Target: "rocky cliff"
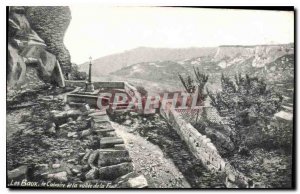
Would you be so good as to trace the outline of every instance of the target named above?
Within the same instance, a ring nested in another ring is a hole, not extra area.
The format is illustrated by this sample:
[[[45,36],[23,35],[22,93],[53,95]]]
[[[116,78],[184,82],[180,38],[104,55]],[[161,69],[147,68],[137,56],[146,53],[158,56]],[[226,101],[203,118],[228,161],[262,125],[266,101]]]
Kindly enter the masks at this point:
[[[8,50],[7,73],[7,83],[8,91],[15,89],[32,89],[48,83],[54,84],[60,86],[64,86],[64,76],[69,70],[71,65],[69,52],[68,52],[63,43],[63,37],[71,18],[69,7],[27,7],[13,6],[8,9],[9,14],[8,23]]]
[[[251,65],[254,67],[262,67],[271,62],[284,55],[288,54],[292,54],[294,53],[293,44],[283,44],[281,45],[266,45],[244,46],[222,46],[218,47],[217,51],[213,59],[213,60],[218,62],[220,67],[224,68],[243,61],[253,57],[253,60]]]
[[[62,67],[63,72],[69,72],[71,67],[70,58],[70,53],[66,48],[63,41],[65,33],[68,27],[71,20],[71,12],[69,7],[46,6],[44,7],[36,6],[38,7],[25,7],[26,12],[26,16],[33,30],[37,32],[37,33],[45,42],[47,46],[47,50],[56,56],[59,62]]]

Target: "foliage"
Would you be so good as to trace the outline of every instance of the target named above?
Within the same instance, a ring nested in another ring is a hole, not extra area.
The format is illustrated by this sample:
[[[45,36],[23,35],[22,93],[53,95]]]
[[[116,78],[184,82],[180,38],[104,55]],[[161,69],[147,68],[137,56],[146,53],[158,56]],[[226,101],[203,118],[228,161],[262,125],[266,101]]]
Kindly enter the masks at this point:
[[[73,80],[86,80],[87,78],[87,73],[85,72],[80,72],[78,69],[78,65],[77,65],[73,63],[71,67],[71,70],[68,76],[68,79]]]
[[[274,115],[280,108],[283,97],[267,87],[267,85],[265,81],[256,77],[251,77],[248,75],[243,76],[240,74],[235,75],[234,80],[227,77],[222,74],[221,81],[222,91],[216,94],[212,94],[208,89],[207,92],[211,100],[211,105],[217,109],[220,115],[226,119],[231,127],[236,131],[237,135],[233,140],[237,147],[248,146],[259,146],[261,142],[265,138],[269,138],[269,135],[266,129],[270,124]]]
[[[198,91],[202,91],[204,87],[208,80],[209,76],[205,74],[201,73],[200,72],[199,68],[197,68],[193,67],[194,72],[198,85],[197,84],[198,88]]]
[[[193,79],[191,75],[187,75],[187,77],[185,78],[181,75],[180,74],[178,75],[180,79],[180,80],[184,87],[187,92],[191,94],[195,92],[197,88],[198,94],[199,96],[203,96],[203,91],[204,87],[208,80],[209,76],[204,73],[201,73],[199,69],[200,68],[197,68],[193,67],[195,79],[194,77]]]
[[[195,87],[194,81],[189,74],[186,78],[183,78],[183,76],[179,74],[180,75],[178,75],[187,93],[194,93],[196,88]]]

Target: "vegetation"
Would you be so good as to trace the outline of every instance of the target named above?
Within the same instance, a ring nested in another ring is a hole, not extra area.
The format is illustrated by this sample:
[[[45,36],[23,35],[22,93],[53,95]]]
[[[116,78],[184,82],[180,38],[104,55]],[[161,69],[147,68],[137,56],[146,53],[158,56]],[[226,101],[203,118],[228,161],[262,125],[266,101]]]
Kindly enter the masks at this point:
[[[196,92],[197,90],[198,92],[198,96],[204,96],[203,91],[204,87],[208,80],[209,76],[205,74],[200,72],[199,68],[197,68],[193,67],[194,73],[195,78],[194,79],[191,75],[187,75],[187,77],[185,78],[181,75],[180,74],[178,75],[182,84],[184,87],[187,93],[191,94]]]
[[[86,80],[87,78],[87,73],[85,72],[80,72],[78,69],[78,65],[73,63],[71,67],[71,70],[69,74],[67,79],[74,80]]]
[[[260,147],[269,148],[280,142],[282,143],[282,134],[278,134],[277,137],[274,137],[275,133],[272,132],[272,123],[274,115],[278,111],[281,106],[282,100],[282,96],[267,87],[267,85],[265,81],[256,77],[251,77],[248,75],[243,76],[240,74],[235,75],[234,80],[227,77],[222,74],[221,79],[222,91],[216,94],[212,94],[208,89],[207,92],[210,97],[212,106],[213,106],[218,110],[219,114],[227,120],[231,128],[235,130],[237,135],[232,139],[238,149],[247,148],[251,148]]]

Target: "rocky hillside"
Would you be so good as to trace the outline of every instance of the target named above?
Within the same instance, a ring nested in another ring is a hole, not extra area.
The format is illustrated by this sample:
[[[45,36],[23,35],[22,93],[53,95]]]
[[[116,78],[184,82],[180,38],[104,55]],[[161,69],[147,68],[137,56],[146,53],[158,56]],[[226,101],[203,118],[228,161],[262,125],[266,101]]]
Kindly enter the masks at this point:
[[[8,52],[7,75],[7,80],[8,94],[13,91],[17,90],[38,88],[46,83],[64,86],[64,74],[68,72],[68,66],[70,66],[70,56],[63,43],[63,39],[66,28],[67,28],[71,18],[69,7],[26,7],[14,6],[8,8]],[[64,69],[60,68],[63,64]]]
[[[232,71],[236,71],[241,70],[241,66],[249,65],[248,69],[249,68],[260,68],[274,61],[278,58],[290,54],[294,54],[294,44],[285,44],[281,45],[268,45],[246,46],[221,46],[217,48],[216,52],[213,56],[199,57],[185,61],[181,61],[181,64],[188,66],[198,66],[203,68],[203,70],[213,71],[222,69]]]

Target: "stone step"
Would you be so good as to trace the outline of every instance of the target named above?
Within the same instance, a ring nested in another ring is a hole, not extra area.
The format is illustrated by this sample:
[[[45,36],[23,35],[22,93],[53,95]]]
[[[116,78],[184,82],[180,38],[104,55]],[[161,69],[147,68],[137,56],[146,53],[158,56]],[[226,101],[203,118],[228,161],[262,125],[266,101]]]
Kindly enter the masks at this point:
[[[106,115],[102,115],[100,116],[91,116],[94,118],[92,119],[96,124],[99,120],[99,122],[107,121],[110,121],[109,117]]]
[[[113,132],[116,130],[112,128],[106,128],[104,129],[99,129],[93,130],[98,134],[100,134],[109,132]]]
[[[127,150],[123,150],[107,149],[100,149],[98,162],[98,166],[101,167],[107,166],[114,165],[126,162],[131,162],[131,157],[130,159],[129,154]]]
[[[94,129],[105,128],[109,128],[110,124],[111,126],[110,121],[104,120],[96,120],[96,122],[93,118],[91,121],[91,127]]]
[[[110,148],[114,147],[115,144],[124,144],[124,142],[122,138],[114,137],[104,137],[100,139],[100,148]]]
[[[127,174],[133,171],[133,164],[130,162],[125,162],[120,164],[103,167],[99,168],[99,178],[103,180],[114,180],[119,177]]]
[[[106,111],[97,111],[99,112],[95,112],[88,115],[88,116],[92,117],[96,116],[100,116],[107,115]]]
[[[92,127],[94,130],[101,129],[113,129],[113,127],[112,127],[110,122],[97,123],[93,123],[92,121]]]
[[[107,132],[98,134],[100,138],[107,137],[116,137],[117,135],[115,131],[110,131],[112,132]]]
[[[124,144],[116,144],[115,146],[114,144],[114,149],[119,150],[126,150],[126,148]]]

